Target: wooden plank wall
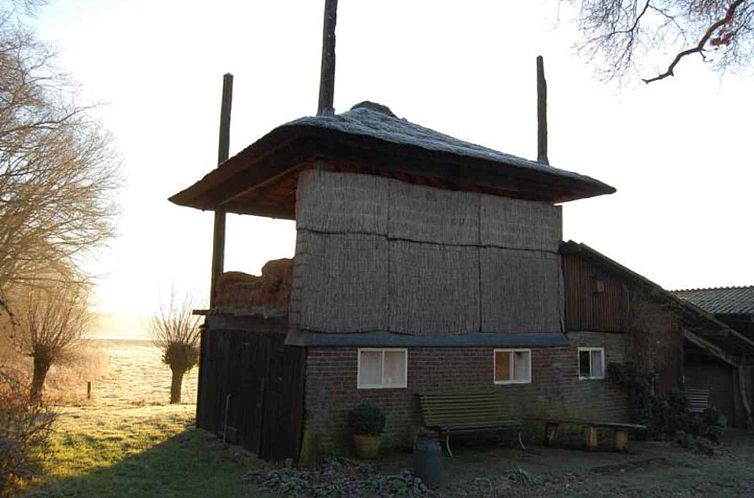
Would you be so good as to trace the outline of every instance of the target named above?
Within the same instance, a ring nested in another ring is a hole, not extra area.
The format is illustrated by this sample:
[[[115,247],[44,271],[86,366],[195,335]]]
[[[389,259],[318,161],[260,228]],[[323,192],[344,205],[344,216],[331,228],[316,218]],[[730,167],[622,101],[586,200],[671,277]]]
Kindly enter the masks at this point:
[[[629,292],[626,284],[621,278],[613,276],[601,270],[596,266],[578,255],[570,254],[563,254],[562,260],[565,288],[565,322],[567,331],[582,331],[625,332],[628,328],[629,302]]]
[[[202,362],[199,381],[201,385],[197,411],[197,426],[223,437],[226,421],[229,429],[238,431],[239,444],[264,459],[279,460],[298,457],[303,424],[305,349],[284,345],[285,334],[261,333],[251,331],[214,329],[210,327],[204,334],[202,348]]]

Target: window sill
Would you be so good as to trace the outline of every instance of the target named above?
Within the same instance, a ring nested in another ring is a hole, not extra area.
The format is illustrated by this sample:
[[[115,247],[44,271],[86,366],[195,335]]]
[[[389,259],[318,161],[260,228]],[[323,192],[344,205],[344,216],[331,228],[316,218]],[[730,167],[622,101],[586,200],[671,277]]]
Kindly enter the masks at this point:
[[[358,384],[357,389],[361,390],[380,389],[406,389],[408,385],[359,385]]]
[[[494,384],[497,385],[519,384],[531,384],[531,380],[530,379],[528,380],[514,380],[498,381],[494,381]]]

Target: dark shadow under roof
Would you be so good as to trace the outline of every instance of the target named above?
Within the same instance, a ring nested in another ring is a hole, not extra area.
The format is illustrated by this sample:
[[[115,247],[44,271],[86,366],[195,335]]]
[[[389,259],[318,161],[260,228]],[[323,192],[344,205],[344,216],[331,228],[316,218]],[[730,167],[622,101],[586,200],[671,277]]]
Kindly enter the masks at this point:
[[[712,288],[692,289],[672,291],[675,295],[688,301],[710,313],[722,315],[750,315],[754,316],[754,286],[743,286],[739,287],[726,287]]]
[[[223,209],[234,212],[293,218],[291,197],[295,192],[295,179],[300,171],[322,160],[327,167],[339,163],[348,165],[348,171],[394,177],[406,181],[455,190],[467,190],[549,202],[562,202],[616,192],[614,188],[589,177],[466,142],[396,117],[389,109],[378,104],[365,102],[340,115],[304,117],[278,127],[227,161],[193,185],[170,198],[173,203],[203,209]]]

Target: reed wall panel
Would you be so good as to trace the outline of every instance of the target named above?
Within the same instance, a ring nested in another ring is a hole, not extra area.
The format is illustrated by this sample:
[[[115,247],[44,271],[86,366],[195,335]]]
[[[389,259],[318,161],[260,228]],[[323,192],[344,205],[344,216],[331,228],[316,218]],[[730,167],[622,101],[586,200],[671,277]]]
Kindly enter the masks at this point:
[[[559,255],[550,253],[492,248],[482,248],[480,256],[482,312],[482,332],[519,332],[523,333],[542,332],[559,332],[561,328],[561,284]]]
[[[548,251],[554,253],[558,251],[560,242],[562,238],[562,215],[560,207],[544,203],[484,195],[480,195],[480,245],[506,248]]]
[[[333,173],[316,170],[310,170],[301,173],[297,190],[296,219],[297,228],[318,232],[337,233],[350,233],[387,234],[388,206],[388,180],[377,176]]]
[[[352,333],[367,331],[386,330],[388,325],[388,242],[384,237],[358,234],[329,234],[305,233],[307,253],[307,261],[301,281],[300,296],[298,303],[299,323],[301,327],[323,332]]]
[[[558,247],[561,236],[560,208],[542,203],[500,198],[475,193],[446,191],[367,175],[315,171],[303,173],[297,192],[297,222],[298,236],[292,283],[289,321],[292,326],[315,331],[353,333],[379,330],[410,334],[459,334],[473,332],[560,332],[562,289]]]
[[[390,241],[389,308],[390,312],[389,331],[413,334],[451,334],[463,332],[474,332],[479,330],[479,254],[477,247],[448,246],[432,244],[420,244],[403,241]]]
[[[475,246],[479,244],[479,195],[412,185],[391,179],[388,184],[389,190],[389,213],[388,234],[389,238],[450,245],[468,245]]]

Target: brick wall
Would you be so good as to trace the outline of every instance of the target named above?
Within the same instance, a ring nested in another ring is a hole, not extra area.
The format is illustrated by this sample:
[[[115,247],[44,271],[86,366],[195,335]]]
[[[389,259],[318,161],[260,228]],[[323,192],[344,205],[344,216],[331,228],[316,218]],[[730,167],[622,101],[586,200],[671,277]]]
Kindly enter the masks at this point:
[[[346,422],[348,410],[363,402],[371,402],[382,408],[387,420],[383,441],[384,446],[408,445],[421,423],[417,393],[462,390],[496,390],[504,397],[511,417],[526,415],[553,415],[590,418],[611,421],[627,421],[625,397],[620,388],[607,380],[578,380],[577,345],[605,347],[606,356],[605,363],[623,362],[625,354],[625,336],[619,334],[569,333],[573,347],[532,349],[532,384],[494,385],[493,380],[493,348],[409,348],[407,389],[357,389],[357,347],[313,348],[308,349],[305,409],[305,428],[319,436],[322,449],[327,452],[348,452],[351,444]]]

